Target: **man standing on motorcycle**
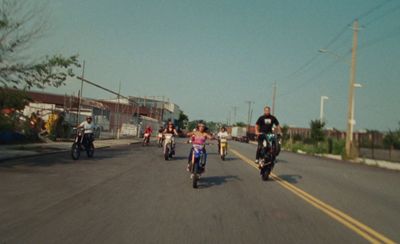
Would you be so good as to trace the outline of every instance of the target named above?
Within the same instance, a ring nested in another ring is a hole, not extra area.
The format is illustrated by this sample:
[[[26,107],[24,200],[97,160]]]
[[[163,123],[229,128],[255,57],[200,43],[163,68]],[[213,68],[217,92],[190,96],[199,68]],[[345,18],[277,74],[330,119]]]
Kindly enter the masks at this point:
[[[258,140],[258,144],[256,154],[256,158],[255,163],[259,164],[260,152],[261,150],[263,145],[262,144],[266,133],[267,134],[273,133],[273,129],[275,125],[275,127],[279,136],[281,133],[281,129],[279,123],[279,122],[276,117],[270,114],[270,107],[265,105],[264,110],[264,115],[260,116],[257,121],[255,127],[255,132]]]
[[[85,145],[87,142],[91,142],[94,141],[94,134],[95,126],[93,122],[92,124],[92,118],[91,116],[87,116],[86,119],[86,121],[82,122],[78,127],[77,125],[77,129],[82,128],[84,129],[84,136],[83,141]]]
[[[163,132],[163,134],[171,134],[172,136],[171,140],[172,142],[172,155],[175,155],[175,141],[174,136],[177,136],[178,134],[173,123],[171,122],[173,121],[168,121],[168,122],[167,126]]]
[[[220,153],[221,139],[226,139],[230,136],[229,135],[225,127],[222,127],[218,133],[217,135],[218,141],[218,153]]]

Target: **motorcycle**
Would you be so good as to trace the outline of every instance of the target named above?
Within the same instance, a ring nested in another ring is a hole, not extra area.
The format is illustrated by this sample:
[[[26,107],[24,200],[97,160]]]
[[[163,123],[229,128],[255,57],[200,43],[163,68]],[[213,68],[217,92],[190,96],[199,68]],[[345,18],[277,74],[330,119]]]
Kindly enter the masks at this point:
[[[93,135],[89,135],[87,136],[87,140],[84,140],[84,130],[85,129],[81,128],[76,130],[76,136],[71,148],[71,156],[74,160],[78,160],[80,156],[81,150],[85,150],[87,155],[89,158],[93,157],[94,153]]]
[[[145,133],[144,136],[143,142],[143,146],[149,145],[150,141],[150,135],[151,137],[150,133]]]
[[[169,160],[173,156],[174,152],[173,139],[172,141],[173,135],[171,134],[165,134],[164,145],[164,158],[165,160]]]
[[[159,147],[162,147],[164,143],[164,137],[163,133],[159,133],[157,137],[158,139],[158,143]]]
[[[204,152],[204,146],[202,145],[193,145],[192,150],[192,159],[190,165],[190,170],[192,182],[192,187],[197,189],[198,185],[198,181],[200,177],[201,173],[205,172],[204,171],[205,162],[206,158],[206,154]]]
[[[270,133],[268,134],[260,134],[263,138],[262,145],[262,147],[260,151],[260,158],[259,165],[261,178],[263,181],[267,181],[274,167],[276,162],[276,158],[278,151],[279,146],[278,143],[279,143],[276,134]]]
[[[227,145],[228,147],[227,139],[225,138],[221,138],[220,141],[220,146],[219,150],[220,154],[222,160],[224,161],[227,154]]]

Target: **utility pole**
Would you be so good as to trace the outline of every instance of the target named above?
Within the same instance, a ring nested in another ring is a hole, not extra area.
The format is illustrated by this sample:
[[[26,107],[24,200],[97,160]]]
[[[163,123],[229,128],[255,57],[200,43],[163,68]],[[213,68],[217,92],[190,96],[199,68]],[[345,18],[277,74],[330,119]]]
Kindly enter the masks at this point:
[[[235,106],[232,106],[233,110],[233,120],[232,124],[234,125],[236,122],[237,108],[239,107]]]
[[[358,42],[358,31],[359,31],[357,18],[353,23],[353,41],[352,50],[351,65],[349,83],[348,106],[348,116],[346,136],[346,146],[345,144],[346,154],[347,158],[351,158],[355,156],[354,151],[353,153],[354,148],[353,141],[353,130],[355,122],[354,117],[354,92],[355,88],[356,70],[356,54]]]
[[[117,117],[117,139],[121,138],[120,137],[120,94],[121,86],[121,82],[119,82],[119,87],[117,99],[118,99],[117,108],[117,115],[116,113]]]
[[[272,104],[272,109],[271,114],[274,115],[275,115],[275,108],[276,92],[276,83],[275,81],[273,85],[273,89]]]
[[[77,115],[77,123],[79,123],[79,118],[81,110],[81,106],[83,90],[83,80],[81,80],[81,88],[79,94],[78,108]],[[85,64],[85,60],[83,61],[82,70],[82,77],[84,80]]]
[[[248,115],[247,124],[249,128],[251,124],[251,105],[254,104],[254,101],[246,101],[244,102],[248,104]]]

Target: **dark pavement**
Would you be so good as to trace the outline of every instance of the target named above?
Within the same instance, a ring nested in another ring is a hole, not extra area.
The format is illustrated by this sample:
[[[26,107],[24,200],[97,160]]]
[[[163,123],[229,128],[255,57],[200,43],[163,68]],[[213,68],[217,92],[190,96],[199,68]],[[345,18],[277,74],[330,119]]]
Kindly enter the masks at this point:
[[[71,160],[68,153],[64,153],[19,160],[0,165],[0,243],[235,243],[364,243],[368,240],[349,227],[314,206],[275,181],[262,182],[256,169],[240,159],[232,151],[228,156],[228,160],[222,162],[216,154],[215,145],[208,146],[209,157],[206,173],[202,178],[198,189],[193,190],[186,167],[189,145],[178,143],[176,158],[170,161],[163,161],[161,149],[155,146],[143,147],[139,145],[123,146],[97,151],[93,160],[84,156],[78,161]],[[274,172],[277,176],[372,228],[380,234],[394,241],[400,242],[400,176],[398,172],[283,152]],[[250,159],[254,157],[255,145],[231,143],[231,147]]]

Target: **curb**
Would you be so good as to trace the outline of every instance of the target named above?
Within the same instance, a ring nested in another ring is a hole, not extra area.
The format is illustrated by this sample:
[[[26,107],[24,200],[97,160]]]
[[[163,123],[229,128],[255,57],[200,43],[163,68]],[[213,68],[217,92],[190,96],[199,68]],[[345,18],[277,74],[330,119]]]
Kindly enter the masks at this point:
[[[361,158],[354,160],[347,160],[339,159],[323,155],[311,154],[302,153],[285,150],[282,147],[282,151],[283,151],[296,154],[309,156],[331,160],[338,162],[348,163],[353,164],[364,165],[366,166],[378,168],[386,170],[396,171],[400,171],[400,167],[398,168],[393,166],[396,165],[400,165],[400,163],[391,162],[387,161],[380,160],[366,159]],[[253,141],[248,142],[253,145],[257,145],[257,143]],[[393,167],[383,165],[385,164],[392,165]],[[370,161],[368,164],[368,160]]]

